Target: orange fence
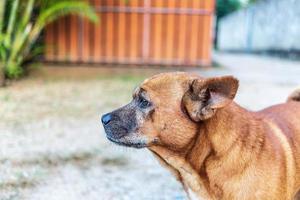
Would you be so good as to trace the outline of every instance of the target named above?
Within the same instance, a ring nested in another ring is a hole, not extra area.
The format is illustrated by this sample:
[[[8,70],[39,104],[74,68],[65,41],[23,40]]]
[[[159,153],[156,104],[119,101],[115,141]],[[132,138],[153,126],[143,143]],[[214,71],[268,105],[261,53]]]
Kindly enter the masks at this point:
[[[52,24],[47,27],[45,36],[46,46],[45,59],[48,61],[54,61],[82,63],[103,63],[159,65],[211,65],[212,26],[214,6],[214,0],[88,0],[94,7],[100,19],[99,24],[93,24],[84,19],[73,16],[63,18]]]

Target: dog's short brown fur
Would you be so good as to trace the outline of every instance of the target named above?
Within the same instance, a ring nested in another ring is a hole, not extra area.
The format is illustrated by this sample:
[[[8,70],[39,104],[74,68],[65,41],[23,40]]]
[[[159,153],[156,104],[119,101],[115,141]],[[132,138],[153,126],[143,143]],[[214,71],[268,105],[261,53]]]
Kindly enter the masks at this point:
[[[211,78],[205,78],[190,74],[177,72],[160,74],[144,81],[134,93],[132,102],[125,106],[107,115],[103,123],[109,139],[116,143],[139,148],[146,147],[159,159],[161,163],[169,169],[183,185],[190,197],[194,196],[200,199],[265,199],[269,200],[273,199],[284,200],[294,198],[300,187],[300,93],[294,92],[286,103],[270,107],[258,112],[251,112],[241,107],[232,101],[237,91],[238,81],[231,76]],[[258,96],[253,102],[260,100]]]

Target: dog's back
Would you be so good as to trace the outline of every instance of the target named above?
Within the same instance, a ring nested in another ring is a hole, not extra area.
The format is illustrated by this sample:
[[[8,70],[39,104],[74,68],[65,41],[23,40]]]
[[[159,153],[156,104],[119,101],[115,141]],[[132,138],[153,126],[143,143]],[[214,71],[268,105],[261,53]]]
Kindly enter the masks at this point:
[[[290,96],[289,96],[287,100],[288,102],[292,101],[296,101],[300,102],[300,89],[295,90]]]
[[[286,103],[281,104],[269,107],[257,113],[262,115],[266,120],[273,124],[278,133],[279,135],[276,135],[275,131],[273,131],[274,136],[278,138],[281,135],[286,136],[280,140],[284,150],[288,152],[290,148],[291,154],[289,159],[288,157],[287,168],[287,172],[290,165],[295,165],[294,173],[296,176],[294,180],[294,185],[295,189],[300,189],[300,90],[297,90],[290,95]],[[288,142],[285,146],[284,140]],[[289,152],[286,153],[289,154]]]
[[[299,149],[300,147],[300,90],[297,90],[289,96],[286,103],[275,105],[262,110],[257,113],[261,114],[268,119],[274,122],[282,131],[286,136],[289,142],[293,145],[294,145],[298,146],[298,142],[299,144]]]
[[[291,139],[295,137],[300,137],[300,89],[292,93],[288,98],[286,103],[275,105],[262,110],[258,113],[273,121],[282,130],[289,140],[293,140]],[[300,144],[300,139],[299,141],[299,146]]]

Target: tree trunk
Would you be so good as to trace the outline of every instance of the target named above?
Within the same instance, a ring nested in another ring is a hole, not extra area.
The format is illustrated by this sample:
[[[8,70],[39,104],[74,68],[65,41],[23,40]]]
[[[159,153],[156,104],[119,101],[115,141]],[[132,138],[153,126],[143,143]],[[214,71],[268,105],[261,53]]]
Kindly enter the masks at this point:
[[[6,79],[3,67],[0,66],[0,87],[4,87],[6,84]]]
[[[216,18],[215,31],[215,35],[214,39],[213,43],[214,41],[214,46],[217,51],[219,49],[218,42],[219,37],[218,39],[219,29],[219,17]]]

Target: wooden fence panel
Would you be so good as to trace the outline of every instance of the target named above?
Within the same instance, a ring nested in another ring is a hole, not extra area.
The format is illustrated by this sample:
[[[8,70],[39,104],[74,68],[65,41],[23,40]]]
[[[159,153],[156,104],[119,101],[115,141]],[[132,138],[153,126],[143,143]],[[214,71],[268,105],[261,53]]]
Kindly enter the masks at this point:
[[[212,25],[214,6],[214,0],[127,0],[88,0],[95,9],[100,20],[98,24],[94,24],[84,19],[74,16],[65,17],[46,27],[45,41],[46,45],[45,58],[46,61],[59,61],[77,63],[105,63],[159,65],[209,65],[211,61],[212,35]]]

